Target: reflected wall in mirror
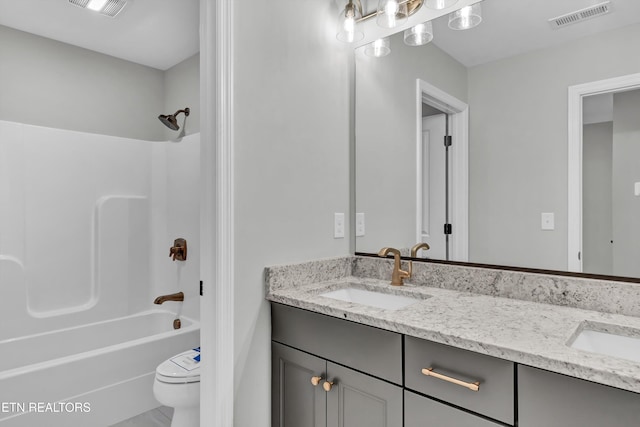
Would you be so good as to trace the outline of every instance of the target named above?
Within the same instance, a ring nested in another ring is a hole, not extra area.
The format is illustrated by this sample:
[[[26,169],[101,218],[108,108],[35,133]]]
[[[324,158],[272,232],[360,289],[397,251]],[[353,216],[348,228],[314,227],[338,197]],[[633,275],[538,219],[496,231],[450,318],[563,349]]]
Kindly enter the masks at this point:
[[[450,180],[468,172],[468,195],[456,195],[449,189],[449,198],[468,197],[468,258],[451,256],[451,260],[518,267],[565,271],[569,270],[568,215],[568,88],[576,85],[640,72],[640,4],[631,0],[617,0],[608,14],[559,29],[552,29],[546,20],[593,4],[581,0],[559,2],[484,0],[482,25],[467,31],[453,31],[447,28],[446,16],[434,21],[434,40],[425,46],[409,47],[404,44],[401,32],[391,37],[391,54],[381,59],[363,56],[362,48],[356,49],[356,213],[365,213],[365,235],[356,237],[356,252],[374,253],[385,245],[408,249],[420,240],[417,188],[420,183],[417,122],[428,109],[416,103],[416,81],[420,79],[469,105],[468,170],[462,170],[450,162]],[[640,277],[640,271],[610,269],[590,262],[584,272]],[[633,193],[635,181],[640,181],[640,164],[630,165],[636,175],[627,177],[626,192]],[[432,209],[446,209],[442,194],[429,201]],[[434,244],[426,256],[435,259],[447,259]],[[452,237],[466,225],[452,221]],[[633,253],[628,247],[618,251],[620,260],[628,256]],[[456,138],[450,148],[455,159]],[[640,227],[639,220],[627,227]],[[602,254],[591,255],[601,261]]]

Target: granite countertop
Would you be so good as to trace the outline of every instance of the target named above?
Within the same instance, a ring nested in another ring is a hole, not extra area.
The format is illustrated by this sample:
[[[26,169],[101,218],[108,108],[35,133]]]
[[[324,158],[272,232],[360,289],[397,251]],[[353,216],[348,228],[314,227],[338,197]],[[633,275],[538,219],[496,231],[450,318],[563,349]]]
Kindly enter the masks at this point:
[[[573,349],[567,345],[585,324],[592,330],[624,331],[624,335],[640,334],[640,318],[631,316],[466,292],[407,282],[404,287],[392,287],[387,280],[353,276],[348,273],[327,280],[298,282],[293,286],[278,286],[271,283],[267,274],[267,299],[276,302],[424,339],[603,384],[640,393],[640,363],[615,357]],[[386,310],[320,296],[323,292],[349,287],[414,297],[421,301],[398,310]]]

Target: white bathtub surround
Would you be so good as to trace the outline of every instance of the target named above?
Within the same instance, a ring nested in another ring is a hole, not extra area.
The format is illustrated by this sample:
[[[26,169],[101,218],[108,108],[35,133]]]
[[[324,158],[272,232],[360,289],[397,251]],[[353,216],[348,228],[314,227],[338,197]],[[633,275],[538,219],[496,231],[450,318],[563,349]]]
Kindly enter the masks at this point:
[[[90,418],[85,414],[45,414],[0,413],[0,426],[38,425],[61,426],[109,425],[158,406],[152,392],[154,373],[158,364],[170,356],[199,345],[199,158],[200,136],[196,134],[184,137],[180,143],[155,142],[70,131],[0,121],[0,311],[0,402],[91,402]],[[177,237],[188,239],[189,259],[184,263],[169,259],[169,248]],[[159,307],[152,304],[156,296],[184,291],[185,303],[168,302]],[[177,315],[182,318],[183,329],[174,332],[172,325]]]
[[[0,121],[0,271],[2,279],[0,291],[0,340],[124,316],[152,308],[151,302],[158,295],[184,290],[186,297],[182,312],[189,317],[199,318],[198,289],[199,265],[199,134],[186,136],[181,143],[153,142],[55,129]],[[190,249],[190,259],[184,263],[172,262],[168,256],[168,249],[177,237],[187,238]],[[177,311],[180,307],[167,305],[163,308]]]
[[[286,266],[266,268],[267,299],[305,309],[425,339],[636,392],[640,392],[640,367],[636,362],[575,349],[567,345],[583,323],[615,325],[619,328],[640,331],[640,285],[487,269],[423,263],[413,263],[414,277],[403,287],[391,287],[389,282],[393,264],[391,260],[362,257],[347,257]],[[422,300],[407,307],[393,311],[322,297],[322,293],[348,287],[411,296]],[[335,266],[348,264],[343,276],[335,275]],[[587,309],[575,307],[581,305],[595,308]],[[323,272],[322,263],[328,266]],[[309,273],[304,275],[306,265]]]

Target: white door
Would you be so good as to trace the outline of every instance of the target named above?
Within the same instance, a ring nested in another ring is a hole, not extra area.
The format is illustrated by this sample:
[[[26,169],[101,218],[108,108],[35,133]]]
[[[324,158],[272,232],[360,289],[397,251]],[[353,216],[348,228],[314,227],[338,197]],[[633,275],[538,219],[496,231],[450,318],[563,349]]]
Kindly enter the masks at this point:
[[[447,201],[446,192],[446,150],[444,144],[444,138],[446,131],[446,114],[440,114],[423,118],[422,129],[422,144],[419,149],[421,162],[421,172],[418,178],[422,187],[421,198],[418,202],[418,206],[421,211],[418,217],[419,223],[419,232],[418,241],[428,243],[430,248],[423,256],[434,259],[447,260],[447,240],[443,230],[446,222],[446,205]]]

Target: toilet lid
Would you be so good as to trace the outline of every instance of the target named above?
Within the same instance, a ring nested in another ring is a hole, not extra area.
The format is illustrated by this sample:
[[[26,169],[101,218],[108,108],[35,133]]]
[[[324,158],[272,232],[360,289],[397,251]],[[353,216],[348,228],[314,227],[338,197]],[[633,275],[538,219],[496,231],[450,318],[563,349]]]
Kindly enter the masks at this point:
[[[200,347],[184,352],[170,358],[159,365],[156,370],[156,379],[162,382],[169,383],[191,383],[200,381]]]

